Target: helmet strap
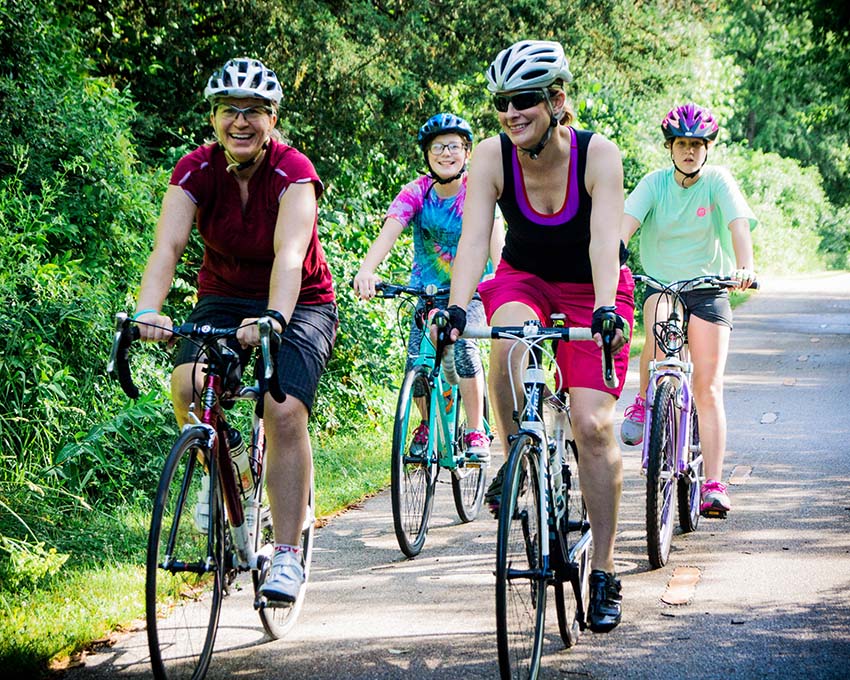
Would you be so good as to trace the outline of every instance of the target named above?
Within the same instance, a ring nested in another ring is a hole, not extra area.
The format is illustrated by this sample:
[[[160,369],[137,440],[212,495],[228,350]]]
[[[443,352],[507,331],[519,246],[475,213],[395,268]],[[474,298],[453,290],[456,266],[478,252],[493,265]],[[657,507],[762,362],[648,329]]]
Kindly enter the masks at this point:
[[[544,89],[545,100],[549,111],[550,118],[550,122],[549,126],[544,134],[534,147],[527,149],[519,146],[520,150],[528,154],[532,160],[536,160],[549,141],[553,131],[559,123],[559,119],[555,116],[553,107],[549,97],[548,90]]]
[[[685,180],[689,180],[692,179],[701,173],[703,167],[707,161],[708,154],[707,151],[707,144],[706,147],[706,155],[704,160],[700,167],[695,171],[690,173],[686,173],[677,166],[675,160],[673,159],[672,146],[671,149],[671,160],[673,163],[675,170],[683,176],[681,187],[686,188],[684,185]]]
[[[434,180],[436,184],[444,185],[449,184],[461,178],[467,169],[466,163],[462,168],[455,176],[448,178],[442,178],[429,167],[428,176]]]
[[[260,151],[251,158],[245,161],[240,162],[235,159],[225,147],[221,145],[224,151],[225,157],[228,163],[226,169],[229,172],[239,173],[251,167],[262,158],[268,146],[268,142],[264,142]]]
[[[460,171],[455,176],[445,179],[440,177],[432,168],[429,161],[427,148],[423,152],[426,166],[428,169],[427,176],[433,179],[438,184],[442,185],[449,184],[461,178],[467,170],[467,163],[465,162]]]

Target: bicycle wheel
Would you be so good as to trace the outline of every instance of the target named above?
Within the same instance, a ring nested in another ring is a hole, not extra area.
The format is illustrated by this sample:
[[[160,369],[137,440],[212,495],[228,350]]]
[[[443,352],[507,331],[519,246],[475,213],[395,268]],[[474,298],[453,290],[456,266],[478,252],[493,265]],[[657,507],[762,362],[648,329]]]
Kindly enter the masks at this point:
[[[312,479],[307,512],[302,530],[300,543],[302,563],[305,575],[305,580],[293,604],[286,606],[268,606],[268,603],[257,601],[256,606],[261,622],[268,635],[273,639],[278,639],[286,635],[294,626],[303,605],[310,572],[315,527],[314,498],[314,485]],[[267,576],[271,563],[274,539],[270,512],[264,521],[257,536],[258,550],[265,545],[271,546],[271,550],[266,549],[258,560],[258,569],[252,571],[255,595]]]
[[[548,540],[546,527],[540,527],[540,505],[543,501],[538,479],[539,449],[531,437],[522,434],[513,443],[505,471],[501,497],[497,545],[496,580],[496,607],[498,660],[502,679],[536,678],[540,668],[546,605],[547,576],[544,572],[542,540]]]
[[[167,458],[157,492],[148,541],[146,572],[146,613],[147,633],[153,673],[158,680],[193,679],[204,677],[210,661],[217,630],[224,587],[224,514],[215,465],[211,464],[209,451],[206,447],[209,436],[205,428],[193,427],[182,433]],[[193,513],[205,468],[210,470],[210,496],[209,530],[202,532],[195,528]]]
[[[556,609],[560,634],[564,645],[568,648],[576,644],[584,627],[589,603],[590,554],[592,541],[586,507],[582,496],[579,480],[577,453],[574,442],[568,442],[573,455],[573,461],[566,476],[568,498],[566,516],[562,518],[559,533],[559,555],[564,557],[569,567],[569,581],[557,579],[554,585]]]
[[[394,528],[397,540],[402,551],[407,557],[413,557],[421,551],[425,541],[433,502],[438,466],[430,440],[427,447],[414,446],[414,432],[420,420],[419,411],[415,404],[415,399],[424,399],[429,405],[431,392],[427,372],[424,368],[410,370],[405,377],[399,396],[393,433],[391,479],[391,494]]]
[[[679,521],[682,531],[688,533],[696,530],[699,524],[702,481],[704,477],[703,464],[699,438],[698,416],[695,404],[692,403],[691,416],[691,441],[686,460],[688,467],[688,475],[678,480],[678,497]],[[694,461],[698,461],[695,465]]]
[[[676,451],[676,409],[674,399],[675,388],[671,380],[663,380],[656,391],[651,417],[648,463],[647,471],[646,520],[648,557],[652,567],[658,568],[666,564],[671,546],[674,521],[674,492],[676,485],[675,469]]]
[[[467,523],[477,518],[481,508],[485,489],[487,464],[467,466],[462,463],[453,468],[451,478],[455,507],[462,522]],[[465,461],[465,452],[466,448],[464,438],[467,424],[461,401],[460,392],[458,392],[457,398],[456,421],[454,436],[454,452],[456,461]],[[484,419],[488,419],[488,403],[485,395],[484,404]]]

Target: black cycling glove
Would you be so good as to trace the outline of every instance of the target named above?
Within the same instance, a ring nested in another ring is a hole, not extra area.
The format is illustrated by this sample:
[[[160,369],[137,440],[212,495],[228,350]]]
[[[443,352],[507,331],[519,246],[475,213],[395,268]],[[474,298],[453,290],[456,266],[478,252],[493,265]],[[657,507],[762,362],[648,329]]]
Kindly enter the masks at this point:
[[[616,313],[616,306],[603,306],[594,310],[592,318],[591,328],[592,334],[603,334],[604,331],[614,332],[618,329],[623,331],[624,337],[628,340],[629,336],[629,332],[624,318]]]
[[[452,329],[456,329],[460,335],[462,334],[466,326],[467,316],[466,310],[456,305],[451,305],[446,309],[449,319],[448,327],[445,329],[446,333],[446,343],[451,345],[454,341],[450,338],[450,333]]]

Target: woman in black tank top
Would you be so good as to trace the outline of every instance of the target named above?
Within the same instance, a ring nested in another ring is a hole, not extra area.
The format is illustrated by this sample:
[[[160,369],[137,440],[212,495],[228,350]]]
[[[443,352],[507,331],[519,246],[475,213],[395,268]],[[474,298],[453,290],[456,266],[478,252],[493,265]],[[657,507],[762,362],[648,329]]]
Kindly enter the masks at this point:
[[[633,283],[627,267],[621,267],[619,230],[623,212],[623,173],[619,149],[603,136],[575,129],[563,87],[572,80],[561,44],[543,41],[522,41],[499,53],[486,74],[503,133],[482,141],[475,151],[469,173],[462,234],[454,266],[449,313],[455,330],[464,327],[466,306],[478,288],[492,325],[518,325],[535,317],[548,325],[551,313],[566,313],[568,325],[601,327],[602,318],[613,318],[619,326],[614,344],[618,377],[622,386],[628,364],[628,344],[621,330],[634,316]],[[557,357],[570,397],[573,431],[582,454],[579,464],[583,493],[590,517],[593,542],[589,627],[596,632],[608,632],[621,621],[620,585],[614,571],[613,551],[622,481],[622,466],[613,426],[618,389],[605,388],[601,374],[601,336],[596,336],[599,346],[587,342],[563,343]],[[490,364],[490,391],[499,434],[506,452],[507,437],[516,431],[509,377],[509,341],[492,341]],[[486,261],[493,212],[498,202],[508,227],[502,260],[494,278],[477,286]],[[513,375],[521,375],[518,365]]]

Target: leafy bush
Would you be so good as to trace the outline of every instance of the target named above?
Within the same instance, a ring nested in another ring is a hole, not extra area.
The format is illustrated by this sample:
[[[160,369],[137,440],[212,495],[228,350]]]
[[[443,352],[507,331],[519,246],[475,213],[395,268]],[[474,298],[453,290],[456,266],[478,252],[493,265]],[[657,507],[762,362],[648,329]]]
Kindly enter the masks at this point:
[[[768,272],[809,271],[823,267],[823,261],[818,253],[824,221],[830,217],[832,209],[823,190],[819,173],[815,168],[804,168],[796,161],[776,155],[737,147],[719,147],[713,154],[714,162],[727,165],[740,184],[741,188],[760,223],[753,235],[756,270]]]

